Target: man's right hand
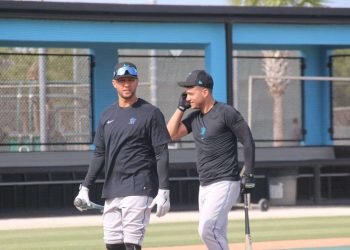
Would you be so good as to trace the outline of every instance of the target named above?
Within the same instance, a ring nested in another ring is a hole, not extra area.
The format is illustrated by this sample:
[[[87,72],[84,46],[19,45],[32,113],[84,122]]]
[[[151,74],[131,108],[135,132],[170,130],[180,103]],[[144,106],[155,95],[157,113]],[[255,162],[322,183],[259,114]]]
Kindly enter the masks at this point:
[[[180,96],[178,106],[177,108],[182,111],[184,112],[185,111],[191,107],[190,103],[186,100],[187,96],[186,92],[183,92]]]
[[[74,199],[79,199],[83,201],[84,201],[85,206],[79,207],[81,206],[76,206],[77,209],[82,212],[87,210],[86,204],[88,206],[90,205],[89,194],[89,190],[88,188],[84,186],[80,186],[80,190],[76,198]]]

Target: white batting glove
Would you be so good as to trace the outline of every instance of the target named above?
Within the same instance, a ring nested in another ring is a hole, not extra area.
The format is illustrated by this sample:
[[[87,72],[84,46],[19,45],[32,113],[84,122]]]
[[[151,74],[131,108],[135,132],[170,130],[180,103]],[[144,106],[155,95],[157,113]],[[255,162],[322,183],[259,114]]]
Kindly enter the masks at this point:
[[[82,212],[87,210],[87,206],[90,206],[89,194],[89,190],[88,188],[84,186],[80,186],[80,190],[76,198],[74,199],[79,199],[83,201],[83,204],[80,206],[76,206],[77,209]]]
[[[149,207],[149,209],[152,209],[156,204],[157,206],[156,216],[160,217],[165,215],[170,209],[170,196],[169,198],[170,190],[160,189],[159,188],[157,196],[154,199]]]

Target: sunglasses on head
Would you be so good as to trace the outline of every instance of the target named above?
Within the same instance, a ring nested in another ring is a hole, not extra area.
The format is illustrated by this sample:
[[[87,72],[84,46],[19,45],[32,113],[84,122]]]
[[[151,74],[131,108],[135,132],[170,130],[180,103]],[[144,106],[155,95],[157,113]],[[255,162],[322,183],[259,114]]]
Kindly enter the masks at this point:
[[[124,66],[120,68],[114,73],[114,77],[112,78],[116,79],[122,76],[129,76],[129,75],[137,78],[137,69],[131,66],[126,66],[128,65]]]

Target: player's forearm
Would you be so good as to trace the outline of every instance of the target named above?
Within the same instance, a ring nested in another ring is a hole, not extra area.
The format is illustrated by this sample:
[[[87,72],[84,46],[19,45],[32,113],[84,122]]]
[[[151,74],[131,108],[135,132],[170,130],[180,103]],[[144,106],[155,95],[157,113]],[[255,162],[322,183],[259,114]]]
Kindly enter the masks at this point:
[[[83,183],[81,184],[84,186],[88,188],[89,188],[96,179],[98,176],[104,165],[105,160],[103,155],[96,156],[96,154],[91,161],[89,168]]]
[[[157,163],[157,170],[159,182],[159,189],[168,189],[170,188],[169,181],[169,153],[167,144],[166,144],[155,147],[155,151]]]
[[[242,131],[243,137],[241,143],[243,144],[244,156],[246,169],[246,173],[249,174],[254,174],[255,153],[255,143],[252,136],[251,132],[248,126],[248,125],[245,124],[245,126],[243,126],[243,133]]]
[[[245,168],[246,166],[245,172],[248,174],[254,174],[255,153],[255,144],[253,140],[248,140],[250,141],[246,141],[243,146],[244,146],[243,151],[244,149]]]
[[[234,132],[237,137],[239,142],[243,145],[243,151],[245,162],[245,172],[248,174],[254,174],[255,153],[255,143],[253,139],[252,134],[249,127],[246,122],[242,120],[239,124],[239,125],[235,127]]]
[[[179,130],[181,123],[181,122],[184,112],[178,109],[177,108],[173,115],[169,120],[167,124],[167,128],[172,140],[175,140],[180,138],[181,136],[178,135]]]

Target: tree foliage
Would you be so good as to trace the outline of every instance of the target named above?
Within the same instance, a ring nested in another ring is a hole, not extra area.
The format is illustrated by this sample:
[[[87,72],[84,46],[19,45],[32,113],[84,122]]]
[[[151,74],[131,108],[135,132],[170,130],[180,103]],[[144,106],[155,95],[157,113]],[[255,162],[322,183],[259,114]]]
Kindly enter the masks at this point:
[[[23,81],[38,80],[38,50],[33,48],[0,48],[0,80],[4,82],[9,81]],[[46,56],[47,62],[46,77],[48,81],[72,81],[73,77],[72,49],[47,49],[46,54],[57,54],[57,56]]]
[[[328,1],[324,0],[231,0],[232,4],[232,5],[245,6],[258,6],[275,7],[279,7],[283,6],[288,7],[324,7],[324,5]]]

